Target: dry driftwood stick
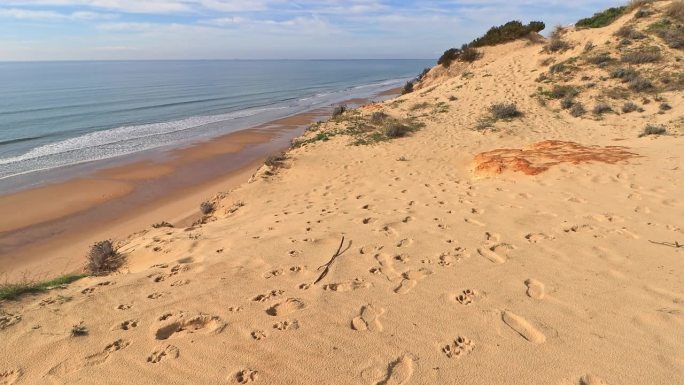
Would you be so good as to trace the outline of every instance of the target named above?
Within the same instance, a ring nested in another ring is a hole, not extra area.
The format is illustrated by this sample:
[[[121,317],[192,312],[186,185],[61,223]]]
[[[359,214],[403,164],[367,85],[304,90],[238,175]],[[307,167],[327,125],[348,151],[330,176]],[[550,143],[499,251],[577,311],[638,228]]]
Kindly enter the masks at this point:
[[[315,280],[314,285],[321,281],[329,272],[331,266],[337,257],[338,257],[351,248],[352,243],[350,240],[347,247],[342,251],[342,247],[344,243],[345,237],[343,236],[340,244],[337,250],[330,260],[325,264],[319,267],[318,270],[324,269],[323,271],[316,281]]]
[[[658,242],[650,240],[648,241],[654,244],[662,245],[675,248],[684,248],[684,244],[676,241],[674,243],[668,242]]]

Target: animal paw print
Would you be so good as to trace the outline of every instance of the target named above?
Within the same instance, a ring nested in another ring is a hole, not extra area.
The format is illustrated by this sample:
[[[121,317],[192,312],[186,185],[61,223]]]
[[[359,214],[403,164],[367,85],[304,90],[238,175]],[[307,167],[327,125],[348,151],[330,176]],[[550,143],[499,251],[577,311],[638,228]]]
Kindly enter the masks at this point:
[[[137,327],[139,322],[136,318],[132,320],[128,320],[124,321],[119,324],[115,325],[112,329],[113,330],[122,330],[127,331]]]
[[[273,328],[281,331],[290,330],[295,330],[299,329],[300,326],[298,320],[286,320],[277,323],[273,325]]]
[[[237,373],[235,376],[236,381],[241,384],[245,384],[256,381],[258,378],[258,372],[250,369],[244,369]]]
[[[252,301],[259,302],[265,302],[278,297],[282,295],[285,292],[282,290],[271,290],[271,291],[265,294],[260,294],[253,298]]]
[[[267,336],[265,332],[261,330],[254,330],[256,331],[252,331],[251,334],[250,334],[253,339],[259,341],[265,339]]]
[[[462,293],[456,296],[456,301],[460,303],[462,305],[470,305],[474,300],[477,294],[475,290],[471,289],[466,289],[462,291]]]
[[[128,310],[133,306],[129,304],[119,304],[116,309],[119,310]]]
[[[472,351],[475,346],[473,342],[469,339],[462,336],[458,336],[453,342],[443,347],[442,350],[448,358],[456,358],[458,359],[466,355]]]
[[[176,346],[168,345],[164,347],[157,347],[147,358],[147,363],[155,364],[167,359],[173,359],[178,358],[179,354],[179,350]]]
[[[283,274],[283,269],[275,269],[265,273],[263,276],[265,279],[269,279],[277,277]]]

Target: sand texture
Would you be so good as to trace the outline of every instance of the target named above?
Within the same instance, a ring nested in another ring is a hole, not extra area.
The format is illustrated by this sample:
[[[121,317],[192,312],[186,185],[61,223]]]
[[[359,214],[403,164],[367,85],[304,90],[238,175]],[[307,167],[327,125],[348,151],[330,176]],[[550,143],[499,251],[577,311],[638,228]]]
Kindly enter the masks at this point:
[[[681,90],[659,93],[673,108],[661,114],[653,94],[631,95],[645,110],[624,115],[618,111],[624,100],[605,99],[620,113],[574,117],[551,100],[543,106],[534,95],[549,83],[534,81],[549,68],[544,59],[560,61],[582,55],[586,40],[617,54],[615,31],[633,18],[629,14],[607,28],[566,32],[564,37],[575,46],[564,53],[543,54],[543,45],[524,40],[484,49],[484,58],[471,64],[456,63],[448,70],[436,67],[414,93],[353,111],[307,132],[303,139],[329,136],[292,149],[281,167],[262,166],[247,184],[213,198],[218,209],[198,225],[146,229],[118,242],[129,263],[120,272],[104,277],[85,278],[62,289],[3,303],[0,315],[0,384],[470,384],[632,385],[684,383],[684,252],[675,242],[684,242],[684,100]],[[367,127],[360,122],[379,110],[396,119],[413,118],[425,126],[404,137],[367,145],[351,145]],[[602,90],[620,85],[617,79],[598,80],[605,69],[582,63],[568,81],[579,86],[586,75],[598,84],[577,96],[590,110]],[[491,103],[515,102],[523,115],[482,130],[474,129]],[[674,57],[683,55],[650,36],[664,50],[664,61],[643,68],[677,68]],[[638,137],[646,123],[667,125],[669,135]],[[82,321],[89,331],[84,336],[71,336],[72,326]]]

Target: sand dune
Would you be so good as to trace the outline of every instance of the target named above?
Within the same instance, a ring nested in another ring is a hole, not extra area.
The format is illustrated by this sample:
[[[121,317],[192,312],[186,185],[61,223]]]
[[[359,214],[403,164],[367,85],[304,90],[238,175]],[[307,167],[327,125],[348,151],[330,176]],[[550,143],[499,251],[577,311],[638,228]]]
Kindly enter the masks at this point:
[[[2,304],[0,319],[0,384],[100,384],[105,383],[178,384],[602,384],[684,384],[684,249],[673,244],[684,241],[683,97],[680,90],[659,94],[674,108],[661,115],[656,103],[645,104],[643,113],[574,117],[551,102],[542,106],[534,96],[540,84],[534,80],[549,67],[539,62],[581,55],[586,40],[615,49],[615,30],[632,19],[629,14],[605,29],[569,31],[563,37],[576,46],[563,54],[542,54],[542,46],[524,40],[485,49],[481,61],[434,69],[416,92],[353,112],[364,118],[379,110],[395,118],[415,117],[426,126],[406,137],[370,145],[351,146],[354,136],[338,134],[291,150],[283,168],[262,167],[248,183],[213,198],[219,209],[203,223],[190,227],[148,229],[119,242],[129,261],[124,271],[105,277],[86,278],[59,290]],[[513,101],[524,115],[483,131],[473,129],[490,104]],[[328,122],[305,134],[305,139],[349,125],[352,118]],[[637,137],[646,123],[667,124],[670,135]],[[579,97],[589,105],[597,93],[617,81],[610,79]],[[83,321],[88,335],[71,337],[71,326]],[[589,65],[573,75],[598,78],[598,69]],[[671,60],[682,52],[663,48]]]

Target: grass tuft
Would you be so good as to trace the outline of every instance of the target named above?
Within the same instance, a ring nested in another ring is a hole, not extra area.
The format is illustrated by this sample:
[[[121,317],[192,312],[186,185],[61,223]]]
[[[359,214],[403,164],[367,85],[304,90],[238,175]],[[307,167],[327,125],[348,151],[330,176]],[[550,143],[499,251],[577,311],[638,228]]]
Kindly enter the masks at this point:
[[[45,292],[57,288],[62,287],[83,278],[89,276],[85,274],[68,274],[46,281],[39,282],[25,277],[19,282],[7,282],[0,284],[0,300],[14,300],[26,294],[33,294]]]

